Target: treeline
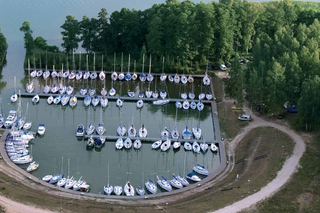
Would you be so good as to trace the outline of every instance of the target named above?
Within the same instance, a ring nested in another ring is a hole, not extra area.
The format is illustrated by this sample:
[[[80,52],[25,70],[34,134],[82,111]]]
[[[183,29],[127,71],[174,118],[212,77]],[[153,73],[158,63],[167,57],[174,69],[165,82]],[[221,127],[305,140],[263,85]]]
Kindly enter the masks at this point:
[[[4,36],[2,32],[1,34],[1,27],[0,29],[0,71],[1,71],[3,66],[5,65],[6,61],[6,54],[8,46],[6,40],[5,36]]]

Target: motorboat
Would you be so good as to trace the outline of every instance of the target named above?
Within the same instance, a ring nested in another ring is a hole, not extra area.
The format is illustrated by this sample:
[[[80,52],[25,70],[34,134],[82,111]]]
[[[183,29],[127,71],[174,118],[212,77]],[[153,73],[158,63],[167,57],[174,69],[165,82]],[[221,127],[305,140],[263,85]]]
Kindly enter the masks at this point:
[[[152,194],[156,194],[157,190],[157,186],[155,185],[151,179],[149,179],[149,181],[145,183],[146,189]]]
[[[181,109],[182,107],[182,103],[180,101],[176,101],[175,106],[176,104],[176,108]]]
[[[197,124],[197,127],[192,129],[193,134],[196,139],[199,140],[201,137],[201,130]]]
[[[115,195],[120,196],[121,195],[123,190],[122,187],[123,186],[114,186],[114,193]]]
[[[193,83],[194,81],[193,75],[192,77],[191,74],[188,78],[188,83]]]
[[[171,187],[172,186],[176,188],[179,189],[183,188],[183,187],[182,183],[178,181],[174,175],[173,174],[173,179],[170,180]]]
[[[101,136],[102,135],[105,133],[105,129],[102,123],[101,123],[97,126],[96,131],[98,134],[99,135]]]
[[[208,170],[204,168],[205,167],[199,164],[197,164],[197,165],[193,167],[193,171],[199,174],[207,176],[209,173],[209,171]]]
[[[190,105],[191,109],[193,109],[193,110],[197,108],[197,105],[193,100]]]
[[[95,130],[95,126],[93,122],[92,122],[87,126],[86,131],[87,135],[89,135],[93,134],[94,130]]]
[[[204,93],[200,93],[198,97],[200,99],[198,100],[203,100],[205,98],[205,94]]]
[[[32,162],[33,158],[33,157],[29,155],[24,155],[26,156],[14,156],[10,157],[10,159],[13,163],[18,164],[26,164]]]
[[[195,98],[195,94],[191,92],[188,94],[189,99],[193,100]]]
[[[164,143],[162,143],[161,147],[161,151],[166,152],[169,148],[170,150],[171,144],[171,140],[169,140],[165,141]]]
[[[162,142],[162,140],[159,140],[155,142],[151,145],[152,149],[157,149],[161,146]]]
[[[107,107],[108,103],[108,99],[104,96],[101,96],[100,99],[100,103],[103,108]]]
[[[141,90],[138,95],[139,98],[144,98],[144,94]]]
[[[174,77],[170,75],[168,77],[169,82],[174,82]]]
[[[119,108],[120,107],[123,105],[123,102],[120,97],[119,97],[116,102],[116,104]]]
[[[211,83],[211,81],[207,74],[206,74],[203,79],[203,81],[202,79],[203,83],[205,86],[209,86]]]
[[[193,152],[196,153],[200,153],[200,147],[198,142],[196,140],[192,145]]]
[[[194,182],[198,182],[202,180],[196,175],[192,172],[190,173],[186,176],[187,178],[188,179]]]
[[[39,163],[37,163],[34,161],[31,163],[30,164],[27,168],[26,170],[27,172],[31,172],[35,170],[39,167]]]
[[[68,77],[69,80],[74,80],[76,76],[76,75],[75,71],[71,71]]]
[[[152,98],[157,99],[159,95],[159,94],[156,89],[154,93],[153,91]]]
[[[133,144],[134,149],[140,149],[142,145],[141,141],[139,140],[135,140]]]
[[[201,99],[197,104],[197,108],[200,112],[201,111],[204,109],[204,105],[201,101]]]
[[[178,129],[174,129],[171,133],[171,135],[172,139],[173,139],[177,140],[179,137],[180,136],[178,131],[176,130]]]
[[[149,90],[145,92],[147,98],[151,98],[151,97],[153,93],[153,92]]]
[[[37,71],[37,77],[39,77],[43,75],[43,71],[41,69]]]
[[[43,79],[47,79],[50,75],[50,74],[49,70],[46,70],[43,74]]]
[[[33,81],[31,82],[26,84],[26,89],[27,93],[32,93],[34,90],[34,85]]]
[[[139,77],[140,81],[145,82],[147,78],[147,76],[142,72]]]
[[[153,105],[164,105],[169,103],[171,101],[169,99],[165,99],[163,100],[159,100],[153,101]]]
[[[98,149],[102,148],[103,144],[104,146],[105,140],[104,138],[98,138],[94,140],[94,145],[96,149]]]
[[[132,78],[131,74],[128,72],[125,76],[125,80],[128,81],[130,81]]]
[[[39,102],[40,98],[38,94],[34,96],[33,95],[32,102],[33,104],[37,104]]]
[[[147,130],[144,126],[143,124],[142,126],[139,130],[139,137],[143,138],[142,137],[144,138],[147,137]]]
[[[121,125],[117,128],[117,134],[120,136],[124,136],[126,133],[126,127],[125,127]]]
[[[181,144],[181,142],[177,141],[173,143],[173,149],[175,149],[175,150],[180,148]]]
[[[44,124],[40,124],[38,128],[37,133],[40,135],[44,135],[46,130],[46,129]]]
[[[61,174],[56,174],[58,175],[54,175],[49,182],[50,184],[54,184],[58,182],[59,180],[63,178],[63,175]]]
[[[90,149],[94,147],[94,140],[92,136],[91,136],[87,142],[87,145],[86,145],[88,149]]]
[[[144,104],[143,100],[141,99],[138,100],[136,106],[137,104],[137,108],[142,108]]]
[[[126,149],[130,149],[132,146],[132,140],[128,137],[124,142],[124,146]]]
[[[73,93],[74,88],[72,86],[68,86],[66,90],[66,92],[69,96],[70,95]]]
[[[159,178],[157,175],[158,180],[157,182],[160,187],[165,190],[169,192],[172,191],[172,188],[168,180],[162,176],[162,178]]]
[[[96,91],[92,86],[89,90],[89,94],[90,96],[94,96],[96,93]]]
[[[170,137],[170,133],[168,129],[167,128],[166,126],[161,132],[161,138],[165,139],[163,138],[169,138]]]
[[[86,80],[90,77],[90,73],[91,72],[87,71],[83,74],[83,79]]]
[[[77,98],[74,94],[70,99],[69,103],[71,107],[72,107],[76,106],[77,102]]]
[[[91,99],[90,95],[87,95],[84,100],[84,104],[86,107],[90,105],[91,103]]]
[[[108,93],[106,89],[105,88],[102,88],[101,92],[100,90],[100,93],[102,96],[106,96]]]
[[[206,93],[206,98],[207,100],[211,100],[213,97],[214,96],[210,93],[208,93],[207,95]]]
[[[185,178],[178,175],[179,176],[175,176],[173,177],[177,179],[175,180],[177,180],[184,186],[188,186],[189,184],[189,183]]]
[[[99,79],[102,81],[106,80],[105,79],[105,75],[106,76],[104,71],[100,71],[99,75]]]
[[[174,77],[174,82],[178,84],[180,82],[180,78],[177,73]]]
[[[96,79],[97,77],[97,73],[98,72],[95,71],[91,72],[90,77],[92,80]]]
[[[50,90],[52,94],[53,93],[54,94],[58,92],[59,89],[57,85],[55,84],[53,84]]]
[[[114,81],[116,81],[118,77],[118,74],[114,71],[111,75],[111,79]]]
[[[84,96],[85,95],[87,94],[87,89],[83,86],[80,90],[80,94]]]
[[[124,192],[126,195],[127,196],[134,196],[135,195],[135,191],[133,186],[131,185],[129,181],[128,181],[124,187]]]
[[[133,125],[131,125],[128,129],[128,137],[135,137],[137,132]]]
[[[12,103],[14,103],[18,100],[18,96],[14,91],[14,94],[12,95],[10,99]]]
[[[116,94],[116,90],[112,87],[109,91],[109,95],[112,96],[114,96]]]
[[[55,97],[53,102],[55,105],[59,104],[61,100],[61,96],[59,95]]]
[[[124,80],[125,76],[126,75],[122,72],[121,71],[118,75],[118,79],[121,81]]]
[[[160,92],[160,97],[163,99],[165,99],[167,95],[167,92],[163,90]]]
[[[187,110],[188,108],[189,110],[190,105],[188,101],[186,100],[181,104],[183,105],[183,109]]]
[[[60,85],[59,90],[59,92],[62,96],[62,94],[66,93],[67,87],[63,85]]]
[[[188,98],[187,94],[185,93],[181,93],[181,98],[185,100],[186,99]]]
[[[117,150],[118,149],[119,150],[123,148],[124,144],[123,145],[123,140],[120,136],[120,138],[118,138],[115,144]]]
[[[210,148],[212,152],[218,152],[218,147],[213,143],[212,142]]]
[[[182,75],[180,80],[181,80],[182,83],[185,84],[188,82],[188,78],[184,75]]]
[[[135,93],[129,90],[127,93],[129,97],[134,97],[135,95]]]
[[[42,180],[46,182],[49,182],[52,178],[54,176],[50,175],[47,175],[43,177]]]
[[[26,122],[23,127],[23,129],[28,130],[32,127],[32,122]]]
[[[189,130],[187,126],[186,127],[183,131],[182,134],[183,139],[190,139],[192,135],[192,134]]]
[[[107,186],[104,186],[104,193],[107,195],[111,195],[111,194],[113,191],[113,186],[112,186],[108,184]]]
[[[83,124],[79,124],[77,127],[76,132],[76,136],[79,137],[83,137],[84,135],[84,125]]]
[[[206,152],[208,149],[208,144],[204,142],[200,144],[200,147],[202,152]]]
[[[189,142],[185,142],[184,145],[184,149],[187,151],[191,151],[192,147],[190,143]]]
[[[47,102],[50,106],[52,104],[54,99],[53,96],[50,96],[47,98]]]
[[[99,104],[99,100],[100,101],[98,96],[96,95],[92,98],[92,102],[91,100],[93,106],[95,107]]]

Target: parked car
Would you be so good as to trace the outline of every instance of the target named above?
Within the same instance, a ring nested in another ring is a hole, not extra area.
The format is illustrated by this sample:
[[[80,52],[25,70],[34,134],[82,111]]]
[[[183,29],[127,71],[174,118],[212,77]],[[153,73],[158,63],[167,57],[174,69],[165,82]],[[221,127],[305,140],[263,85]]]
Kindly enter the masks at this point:
[[[220,68],[222,71],[226,71],[227,69],[227,68],[223,63],[221,66],[220,64]]]
[[[239,115],[238,120],[243,121],[251,121],[251,116],[249,115],[244,115],[246,114],[240,116]]]

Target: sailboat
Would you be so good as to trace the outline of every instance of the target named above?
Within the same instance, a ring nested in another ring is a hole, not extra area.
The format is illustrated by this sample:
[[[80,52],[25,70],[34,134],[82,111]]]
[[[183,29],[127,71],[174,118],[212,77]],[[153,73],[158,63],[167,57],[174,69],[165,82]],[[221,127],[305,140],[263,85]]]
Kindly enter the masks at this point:
[[[113,191],[113,186],[109,185],[109,161],[108,164],[108,182],[106,186],[104,186],[104,190],[105,194],[110,195],[111,195],[111,194]]]
[[[200,144],[201,151],[205,153],[208,149],[208,144],[205,142],[204,142]]]
[[[194,141],[192,145],[192,150],[193,148],[194,153],[200,153],[200,147],[197,141]]]
[[[144,126],[143,124],[142,126],[139,130],[139,137],[143,137],[143,138],[147,137],[147,130]]]
[[[137,132],[132,123],[128,130],[128,137],[135,137]]]
[[[161,138],[165,139],[170,137],[170,133],[168,129],[166,128],[168,127],[164,127],[164,128],[161,132]]]
[[[122,137],[123,136],[125,135],[127,130],[126,131],[126,126],[125,128],[122,124],[121,126],[122,120],[122,116],[121,109],[119,110],[120,118],[120,124],[118,128],[117,129],[117,134]]]
[[[173,174],[176,180],[177,180],[184,186],[188,186],[189,184],[189,182],[183,177],[185,177],[186,163],[186,153],[185,151],[184,162],[184,167],[183,174],[184,172],[183,176],[177,175],[179,176],[175,176],[175,174]]]
[[[132,146],[132,140],[128,137],[124,142],[124,146],[126,149],[130,149]]]
[[[197,165],[193,167],[193,171],[199,174],[207,176],[208,174],[209,176],[209,171],[208,170],[204,168],[205,167],[199,164],[197,164]]]
[[[192,146],[189,142],[185,142],[184,145],[184,149],[187,151],[191,151],[192,147]]]
[[[138,139],[134,141],[133,145],[134,149],[140,149],[142,144],[140,140],[139,141]]]
[[[39,77],[43,75],[42,67],[41,60],[41,53],[40,55],[40,67],[38,71],[37,72],[37,77]]]
[[[130,53],[129,55],[128,67],[128,71],[126,75],[125,74],[125,79],[126,81],[130,81],[132,78],[131,74],[130,73]]]
[[[136,190],[137,194],[141,196],[143,196],[145,193],[144,186],[143,188],[144,178],[144,173],[142,173],[142,187],[137,187]]]
[[[174,128],[172,132],[171,131],[171,135],[172,139],[176,140],[178,139],[180,135],[179,136],[179,131],[177,129],[177,118],[178,108],[176,108],[176,112],[175,119]],[[178,145],[177,143],[176,147]],[[180,145],[179,146],[180,148]]]
[[[47,98],[47,103],[50,105],[53,103],[54,97],[52,95]]]
[[[90,105],[91,103],[91,99],[90,95],[87,95],[84,100],[84,104],[86,107]]]
[[[53,101],[54,104],[56,105],[60,103],[61,99],[61,95],[59,95],[55,97]]]
[[[204,105],[201,101],[201,99],[197,104],[197,108],[200,112],[201,111],[204,109]]]
[[[86,144],[87,149],[92,149],[94,146],[94,140],[92,135],[87,142],[87,146]]]
[[[115,70],[115,65],[116,57],[116,53],[114,53],[114,70],[111,75],[111,77],[112,81],[116,81],[118,77],[118,75],[116,71]]]
[[[183,68],[183,73],[180,79],[183,84],[186,84],[188,82],[188,78],[185,76],[184,71],[185,71]]]
[[[76,80],[81,80],[83,76],[83,73],[81,69],[81,52],[80,50],[79,59],[79,69],[77,73],[76,74]]]
[[[137,104],[137,108],[142,108],[144,104],[143,100],[141,99],[138,100],[136,106]]]
[[[186,128],[183,130],[182,135],[183,139],[190,139],[192,135],[192,134],[189,130],[187,125]]]
[[[186,100],[182,103],[183,109],[187,110],[188,108],[189,110],[190,104],[187,100]]]
[[[161,138],[160,140],[159,140],[155,142],[151,145],[152,149],[157,149],[161,146],[162,142]]]
[[[93,66],[93,70],[90,75],[91,80],[93,80],[97,78],[97,72],[95,70],[95,52],[94,55],[94,59]]]
[[[152,74],[151,73],[151,54],[150,56],[149,69],[149,74],[148,72],[147,78],[148,82],[152,82],[154,78]]]
[[[123,186],[116,186],[115,185],[114,190],[115,195],[120,196],[121,195],[123,190],[122,187]]]
[[[162,143],[161,147],[161,151],[165,152],[170,149],[171,145],[171,140],[167,139],[164,143]]]
[[[128,181],[124,187],[124,191],[127,197],[128,196],[134,196],[135,195],[135,191],[133,186],[131,185],[129,181]]]
[[[146,76],[144,72],[144,66],[145,58],[145,54],[143,54],[143,59],[142,72],[139,77],[140,81],[144,82],[145,80],[146,82]]]
[[[27,168],[26,170],[27,172],[31,172],[35,170],[39,167],[39,163],[38,163],[35,161],[34,161],[31,163],[30,164]]]
[[[137,79],[138,75],[136,73],[136,59],[134,62],[134,72],[132,76],[132,80],[135,81]]]
[[[30,121],[26,122],[25,122],[24,126],[23,124],[23,129],[25,130],[29,130],[31,128],[32,124],[32,122]],[[29,103],[27,103],[27,104],[26,110],[25,121],[27,121],[28,109],[28,107]]]
[[[101,136],[102,135],[105,133],[105,129],[103,125],[102,118],[102,109],[101,107],[100,114],[100,124],[97,126],[96,131],[98,134],[99,135]]]
[[[102,81],[104,81],[106,76],[104,71],[103,70],[103,54],[102,56],[102,68],[99,74],[99,79]]]
[[[108,104],[108,100],[105,96],[101,96],[103,97],[100,97],[100,103],[103,108],[105,108]]]
[[[76,106],[77,102],[77,98],[74,94],[70,99],[69,103],[71,107],[72,107]]]
[[[211,100],[213,97],[212,93],[207,93],[206,95],[206,99],[209,100]]]
[[[36,65],[35,62],[35,57],[34,59],[34,63],[33,61],[34,66],[34,70],[28,75],[31,76],[33,78],[35,78],[37,75]]]
[[[173,143],[173,149],[174,149],[176,150],[180,148],[181,144],[181,142],[177,141]]]
[[[178,180],[175,176],[176,175],[173,175],[173,179],[170,180],[171,187],[172,186],[178,189],[184,188],[183,187],[183,186],[181,182],[179,181]]]
[[[91,100],[93,106],[95,107],[99,104],[99,100],[100,101],[98,96],[96,95],[92,98],[92,102]]]
[[[169,192],[172,191],[172,188],[169,182],[166,178],[162,176],[162,178],[160,178],[157,176],[158,181],[157,182],[160,187],[165,190]]]
[[[162,71],[162,75],[161,73],[160,79],[162,82],[166,80],[167,78],[167,76],[164,71],[164,67],[165,57],[163,57],[163,62]]]
[[[157,190],[157,186],[155,185],[151,179],[149,179],[149,181],[145,183],[145,185],[148,191],[152,194],[156,194]]]
[[[216,143],[212,143],[210,147],[211,151],[214,152],[218,152],[218,147],[214,144]]]
[[[18,100],[18,96],[16,92],[16,76],[14,76],[14,85],[15,89],[14,93],[11,97],[10,99],[12,103],[14,103]]]
[[[209,61],[207,61],[207,63],[206,72],[204,77],[202,81],[205,86],[209,86],[211,83],[210,77],[209,79],[207,72],[208,72],[208,65]]]
[[[122,52],[121,59],[121,71],[118,76],[118,78],[121,82],[125,77],[125,76],[123,72],[123,54]]]
[[[201,136],[201,130],[198,124],[197,127],[192,129],[193,134],[196,139],[199,140],[200,140]],[[199,121],[200,123],[200,120]]]
[[[27,93],[32,93],[34,90],[34,83],[32,80],[30,83],[30,62],[28,58],[28,71],[29,83],[27,83],[26,88]]]
[[[124,144],[123,145],[123,140],[120,136],[120,138],[118,138],[115,144],[117,150],[118,148],[118,150],[122,149]]]
[[[87,118],[88,125],[86,129],[86,131],[87,135],[91,135],[94,131],[95,130],[95,126],[93,122],[90,122],[90,107],[88,110],[88,120]]]
[[[33,95],[32,102],[34,104],[40,103],[39,102],[40,98],[38,94],[37,93],[34,97]]]
[[[86,70],[84,74],[83,75],[83,79],[85,80],[89,79],[90,75],[88,64],[88,55],[86,55]]]
[[[104,83],[104,86],[101,91],[102,92],[100,92],[102,96],[106,96],[108,93],[106,89],[105,88],[105,74],[103,70],[103,54],[102,56],[102,69],[99,75],[100,81],[101,79]]]

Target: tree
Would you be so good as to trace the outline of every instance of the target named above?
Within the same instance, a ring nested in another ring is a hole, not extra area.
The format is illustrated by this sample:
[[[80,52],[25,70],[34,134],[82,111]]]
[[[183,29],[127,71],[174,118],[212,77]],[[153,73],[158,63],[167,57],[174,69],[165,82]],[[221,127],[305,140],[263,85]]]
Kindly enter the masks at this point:
[[[111,42],[111,36],[109,20],[107,10],[104,8],[102,8],[98,15],[98,24],[97,22],[98,28],[98,32],[97,41],[95,44],[95,51],[102,51],[106,53],[109,47],[109,52],[111,51],[112,53],[112,50],[110,50]]]
[[[78,44],[80,40],[79,38],[80,32],[80,28],[79,23],[75,18],[74,16],[68,15],[65,22],[61,27],[63,30],[61,33],[63,37],[63,42],[61,46],[65,48],[66,52],[71,52],[76,49],[78,48]]]
[[[4,36],[2,32],[1,34],[1,28],[0,30],[0,67],[2,67],[4,65],[6,53],[8,45],[7,44],[5,36]]]
[[[82,42],[82,47],[88,52],[86,53],[91,53],[93,52],[96,45],[98,34],[98,20],[94,18],[89,19],[87,16],[83,16],[83,18],[81,22],[80,23],[80,27],[81,35],[80,39]]]
[[[24,36],[25,46],[27,53],[27,54],[32,50],[34,46],[32,34],[34,32],[31,30],[29,21],[25,21],[20,28],[20,31],[24,32]]]
[[[41,49],[46,50],[48,45],[47,46],[47,41],[42,37],[38,36],[40,37],[36,37],[36,39],[34,41],[35,46]]]

